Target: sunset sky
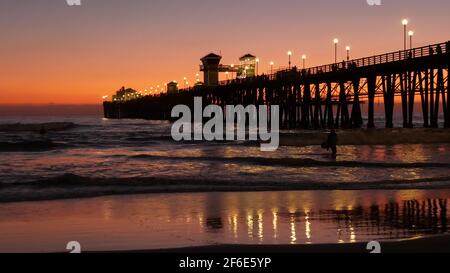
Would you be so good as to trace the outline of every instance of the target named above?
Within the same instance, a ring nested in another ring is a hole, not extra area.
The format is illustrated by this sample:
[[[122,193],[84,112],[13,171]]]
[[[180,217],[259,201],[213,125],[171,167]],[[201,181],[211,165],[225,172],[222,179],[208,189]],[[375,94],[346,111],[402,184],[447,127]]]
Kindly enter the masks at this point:
[[[334,60],[333,38],[340,38],[339,60],[345,59],[345,45],[352,46],[352,58],[399,50],[403,48],[403,31],[401,20],[407,17],[410,22],[408,29],[415,30],[414,46],[418,46],[450,40],[450,0],[382,0],[383,5],[378,7],[367,6],[366,0],[225,0],[82,0],[82,7],[68,7],[65,0],[0,0],[1,63],[0,68],[0,104],[46,103],[73,104],[91,104],[100,103],[103,95],[110,95],[123,85],[141,90],[173,80],[181,81],[185,75],[193,83],[198,72],[199,59],[210,52],[221,54],[225,64],[238,63],[237,59],[245,53],[251,53],[261,58],[260,73],[269,70],[269,61],[274,61],[276,66],[287,66],[287,50],[294,51],[294,64],[300,65],[302,53],[308,55],[307,67],[330,63]]]

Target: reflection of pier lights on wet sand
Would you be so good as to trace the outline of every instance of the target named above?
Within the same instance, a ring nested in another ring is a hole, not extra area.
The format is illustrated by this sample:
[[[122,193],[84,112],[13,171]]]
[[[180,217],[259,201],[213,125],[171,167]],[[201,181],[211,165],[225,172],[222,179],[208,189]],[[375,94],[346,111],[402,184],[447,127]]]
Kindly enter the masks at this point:
[[[273,210],[272,208],[272,224],[273,238],[275,241],[278,237],[278,211],[275,207]]]
[[[214,232],[221,230],[224,226],[223,220],[222,218],[222,214],[221,214],[224,202],[223,195],[219,194],[209,194],[205,200],[206,224],[206,228],[211,231]]]
[[[309,216],[309,212],[307,211],[305,211],[305,231],[306,243],[309,244],[311,243],[311,222],[309,221],[310,217]]]
[[[212,234],[221,234],[220,230],[225,230],[231,240],[240,243],[246,241],[264,244],[273,243],[291,244],[324,242],[324,236],[331,236],[339,243],[354,242],[374,238],[381,235],[387,231],[396,238],[404,236],[412,230],[420,229],[426,233],[431,231],[436,232],[446,232],[448,224],[447,217],[447,199],[433,199],[427,200],[425,196],[415,193],[408,198],[414,198],[418,197],[420,201],[399,199],[393,203],[384,198],[374,198],[380,202],[374,205],[373,200],[355,203],[356,197],[351,194],[343,193],[343,194],[327,196],[337,205],[323,211],[318,207],[314,210],[308,206],[302,206],[301,212],[299,204],[289,204],[287,210],[280,207],[254,205],[245,210],[243,214],[239,215],[239,208],[232,205],[228,215],[221,214],[228,204],[229,199],[223,199],[222,209],[210,208],[197,215],[201,229]],[[227,219],[228,227],[219,225],[213,228],[212,224],[219,223],[221,218]],[[296,195],[296,200],[309,200],[303,195]],[[332,229],[328,228],[330,223],[334,225]],[[313,225],[316,229],[313,237]],[[414,217],[418,215],[422,216],[420,218]]]
[[[248,209],[246,218],[247,222],[247,234],[250,239],[253,239],[254,221],[253,216],[253,211]]]
[[[295,213],[292,213],[290,216],[290,244],[296,244],[297,242],[296,225],[296,220]]]
[[[264,211],[260,210],[258,212],[258,238],[260,243],[262,243],[264,238],[264,227],[263,216],[263,212]]]
[[[232,217],[232,223],[233,227],[232,229],[233,231],[233,235],[234,239],[238,239],[238,214],[236,213],[234,213]]]

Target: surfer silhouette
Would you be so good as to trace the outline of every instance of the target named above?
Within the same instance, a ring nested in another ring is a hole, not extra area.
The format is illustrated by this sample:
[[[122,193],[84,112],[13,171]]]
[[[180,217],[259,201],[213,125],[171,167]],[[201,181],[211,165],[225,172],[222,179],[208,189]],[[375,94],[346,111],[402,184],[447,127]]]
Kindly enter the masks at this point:
[[[335,130],[333,129],[332,129],[329,134],[327,140],[322,144],[322,148],[327,149],[328,152],[331,148],[332,153],[333,154],[331,155],[335,157],[337,154],[337,135]]]
[[[39,132],[41,136],[45,135],[47,133],[45,127],[43,126],[42,125]]]

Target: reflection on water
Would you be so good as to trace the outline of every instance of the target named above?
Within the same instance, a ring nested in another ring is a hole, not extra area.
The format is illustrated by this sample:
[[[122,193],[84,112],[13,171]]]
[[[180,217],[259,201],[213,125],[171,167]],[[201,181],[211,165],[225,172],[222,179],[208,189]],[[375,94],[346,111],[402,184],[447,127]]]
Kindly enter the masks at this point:
[[[158,194],[134,196],[120,196],[78,200],[0,204],[0,251],[64,251],[64,242],[79,240],[86,250],[132,249],[144,249],[219,244],[305,244],[363,242],[374,240],[409,238],[424,235],[444,233],[448,232],[448,216],[447,203],[450,196],[450,190],[433,191],[429,190],[373,191],[315,191],[293,192],[231,193]]]
[[[88,149],[70,149],[62,151],[52,151],[41,153],[12,153],[0,158],[0,183],[21,183],[61,176],[66,173],[70,173],[85,177],[98,178],[123,178],[156,177],[177,179],[242,181],[246,183],[282,181],[286,183],[362,183],[374,181],[403,180],[442,177],[448,176],[448,167],[423,166],[417,167],[392,167],[388,165],[376,168],[364,165],[364,163],[381,163],[385,164],[402,163],[450,163],[450,158],[447,145],[434,145],[382,146],[378,147],[364,146],[348,146],[340,147],[337,162],[343,164],[336,166],[319,163],[331,159],[320,147],[299,148],[295,147],[282,147],[276,152],[268,154],[261,153],[257,147],[237,146],[231,147],[216,145],[206,145],[201,148],[196,147],[171,144],[158,146],[140,147],[138,152],[130,148]],[[300,159],[318,161],[317,165],[296,166],[291,164],[301,163]],[[359,162],[360,165],[345,165],[345,162]],[[231,159],[225,152],[233,154]]]
[[[2,151],[4,157],[0,157],[0,183],[22,183],[60,176],[67,173],[94,178],[122,178],[157,177],[177,179],[192,179],[241,181],[245,182],[278,181],[293,183],[337,183],[341,182],[362,183],[369,181],[417,179],[448,176],[448,167],[436,167],[428,166],[400,168],[385,166],[381,173],[379,168],[375,168],[364,165],[351,166],[347,165],[332,166],[322,163],[335,161],[319,146],[297,147],[280,147],[277,151],[270,153],[261,152],[259,145],[243,145],[237,142],[227,143],[212,143],[208,142],[180,143],[170,140],[170,122],[135,120],[104,120],[97,118],[79,118],[71,121],[79,125],[71,130],[56,132],[48,132],[45,138],[58,146],[37,152],[22,150],[12,152],[8,150]],[[450,163],[450,146],[446,144],[419,144],[415,145],[340,146],[336,162],[383,163]],[[0,132],[0,142],[5,144],[18,143],[24,145],[30,141],[42,140],[42,136],[32,133],[20,132]],[[317,165],[291,165],[300,159],[318,161]],[[26,122],[26,119],[0,118],[0,123]],[[29,122],[43,122],[53,120],[30,118]]]

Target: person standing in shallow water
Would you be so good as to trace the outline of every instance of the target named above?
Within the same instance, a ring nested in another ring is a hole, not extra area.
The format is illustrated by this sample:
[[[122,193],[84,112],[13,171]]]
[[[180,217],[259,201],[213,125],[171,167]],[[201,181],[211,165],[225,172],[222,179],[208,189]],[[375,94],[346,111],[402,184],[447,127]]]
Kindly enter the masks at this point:
[[[325,143],[322,144],[322,147],[326,149],[327,149],[327,151],[331,149],[332,153],[332,155],[334,158],[337,154],[337,135],[335,130],[333,129],[332,129],[329,134],[327,139]]]
[[[45,127],[43,126],[42,125],[39,132],[41,136],[43,136],[47,133]]]

